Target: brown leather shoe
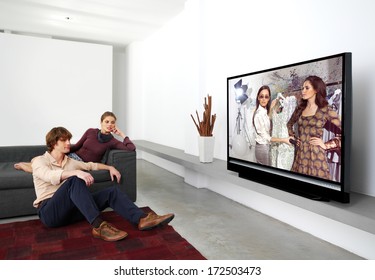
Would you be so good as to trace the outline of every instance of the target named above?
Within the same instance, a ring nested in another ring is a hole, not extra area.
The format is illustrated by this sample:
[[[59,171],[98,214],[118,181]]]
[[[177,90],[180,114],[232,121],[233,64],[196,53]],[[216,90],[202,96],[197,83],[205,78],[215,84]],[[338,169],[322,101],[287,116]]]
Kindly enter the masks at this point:
[[[144,230],[149,230],[158,226],[162,226],[166,225],[174,218],[174,214],[168,214],[160,216],[155,213],[156,212],[150,211],[147,216],[143,218],[141,218],[138,225],[138,229],[143,231]]]
[[[103,221],[98,228],[93,228],[92,230],[92,234],[95,238],[99,238],[104,240],[107,241],[117,241],[125,238],[128,234],[124,231],[118,229],[113,226],[105,221]]]

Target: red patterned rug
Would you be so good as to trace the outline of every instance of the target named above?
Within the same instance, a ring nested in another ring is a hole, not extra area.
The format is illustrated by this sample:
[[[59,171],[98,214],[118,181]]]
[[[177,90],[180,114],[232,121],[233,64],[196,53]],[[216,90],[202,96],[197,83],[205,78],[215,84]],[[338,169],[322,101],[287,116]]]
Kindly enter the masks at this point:
[[[37,259],[42,260],[87,260],[91,259],[102,260],[112,259],[145,260],[204,260],[205,258],[187,241],[169,225],[162,228],[158,228],[148,231],[140,231],[133,225],[128,222],[112,211],[103,213],[103,218],[117,227],[128,232],[129,236],[120,241],[114,242],[108,242],[91,237],[91,228],[86,221],[84,221],[67,226],[58,228],[47,228],[38,219],[34,220],[4,224],[0,224],[0,259],[19,260]],[[144,210],[148,212],[150,209],[145,206]]]

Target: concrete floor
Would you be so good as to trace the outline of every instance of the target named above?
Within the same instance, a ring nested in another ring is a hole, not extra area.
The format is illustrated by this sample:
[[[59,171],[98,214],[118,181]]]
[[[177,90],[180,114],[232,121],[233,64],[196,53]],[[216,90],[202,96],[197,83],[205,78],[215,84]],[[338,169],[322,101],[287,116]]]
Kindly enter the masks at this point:
[[[144,160],[137,160],[137,176],[138,196],[136,204],[140,206],[148,206],[159,214],[173,212],[176,216],[171,225],[187,240],[208,259],[215,260],[344,260],[356,260],[362,258],[341,248],[324,241],[279,221],[251,209],[206,189],[198,189],[185,183],[183,179],[178,176]],[[0,223],[34,219],[38,216],[29,216],[13,219],[0,219]]]
[[[206,189],[198,189],[185,183],[182,178],[155,165],[143,160],[137,160],[137,177],[138,193],[137,206],[148,206],[160,214],[171,212],[175,213],[177,217],[170,223],[174,228],[209,260],[246,260],[250,259],[261,260],[354,260],[362,258],[341,248],[324,241],[311,235],[233,201]]]

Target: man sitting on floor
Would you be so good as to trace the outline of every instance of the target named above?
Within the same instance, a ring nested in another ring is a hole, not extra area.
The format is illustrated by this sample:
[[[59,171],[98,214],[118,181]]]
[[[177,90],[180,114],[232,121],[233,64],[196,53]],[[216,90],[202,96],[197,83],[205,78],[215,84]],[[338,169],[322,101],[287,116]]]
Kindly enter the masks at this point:
[[[129,199],[127,195],[114,186],[105,189],[92,194],[88,189],[94,182],[93,176],[84,170],[109,170],[112,181],[116,178],[117,182],[120,182],[121,175],[119,171],[112,166],[99,163],[77,161],[66,156],[70,149],[70,141],[72,134],[66,129],[62,127],[54,127],[46,136],[46,142],[48,151],[43,155],[36,157],[32,160],[33,179],[37,198],[33,204],[38,210],[38,214],[42,223],[49,227],[57,227],[69,224],[79,220],[86,219],[93,227],[92,232],[93,236],[108,241],[116,241],[125,238],[128,234],[124,231],[117,229],[112,225],[102,220],[100,213],[109,206],[116,212],[124,218],[137,225],[139,230],[148,230],[158,226],[166,225],[174,218],[174,214],[169,214],[160,216],[152,212],[146,214]]]

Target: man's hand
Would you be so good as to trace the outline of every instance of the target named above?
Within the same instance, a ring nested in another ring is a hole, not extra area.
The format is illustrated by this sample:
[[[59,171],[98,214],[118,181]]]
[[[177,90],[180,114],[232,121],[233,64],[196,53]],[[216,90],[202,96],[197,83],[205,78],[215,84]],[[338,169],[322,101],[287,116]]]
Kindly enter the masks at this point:
[[[91,186],[94,182],[94,180],[93,176],[89,173],[84,171],[78,170],[77,169],[77,174],[76,176],[81,179],[85,181],[87,187]]]
[[[118,183],[120,183],[121,178],[121,174],[115,167],[111,166],[110,166],[109,170],[112,182],[113,180],[114,182],[114,177],[116,177],[117,184]]]
[[[118,183],[120,183],[121,175],[121,174],[115,167],[108,165],[103,164],[101,163],[97,163],[99,171],[100,170],[108,170],[110,174],[111,180],[114,181],[114,177],[116,177],[117,184]]]
[[[64,170],[62,174],[61,175],[61,181],[67,179],[72,176],[76,176],[84,181],[87,187],[91,186],[94,182],[94,178],[93,177],[90,173],[80,170]]]

